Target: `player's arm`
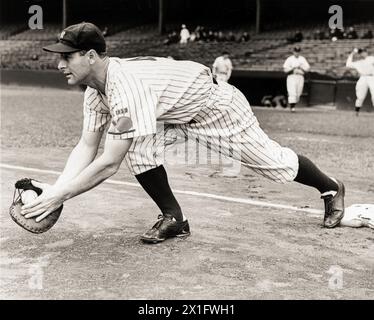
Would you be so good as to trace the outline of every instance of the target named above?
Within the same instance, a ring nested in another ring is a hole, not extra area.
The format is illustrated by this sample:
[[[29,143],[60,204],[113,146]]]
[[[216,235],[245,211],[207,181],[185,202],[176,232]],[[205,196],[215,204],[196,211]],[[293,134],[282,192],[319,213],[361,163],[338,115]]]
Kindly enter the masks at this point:
[[[87,191],[93,188],[117,172],[123,159],[130,148],[133,138],[120,140],[108,139],[107,138],[103,154],[101,155],[93,161],[74,178],[59,186],[53,185],[44,189],[42,194],[32,202],[23,206],[21,213],[27,218],[30,218],[38,216],[37,221],[41,220],[67,200]]]
[[[75,146],[70,155],[65,166],[64,170],[55,183],[56,186],[61,185],[73,179],[79,174],[95,159],[102,136],[103,132],[102,131],[90,132],[83,130],[81,137],[77,145]]]
[[[132,143],[132,138],[129,139],[119,140],[107,139],[106,141],[104,151],[99,157],[92,162],[76,177],[68,182],[63,186],[61,186],[64,200],[65,201],[89,190],[101,183],[117,172],[122,162]]]
[[[354,54],[355,56],[356,51],[355,50],[351,52],[348,57],[346,63],[346,67],[349,68],[355,68],[353,60]]]
[[[293,66],[292,66],[289,58],[287,58],[283,66],[283,68],[284,72],[288,74],[292,73],[293,69],[294,69]]]
[[[310,70],[310,66],[307,60],[304,58],[302,63],[300,67],[301,68],[303,72],[308,72]]]

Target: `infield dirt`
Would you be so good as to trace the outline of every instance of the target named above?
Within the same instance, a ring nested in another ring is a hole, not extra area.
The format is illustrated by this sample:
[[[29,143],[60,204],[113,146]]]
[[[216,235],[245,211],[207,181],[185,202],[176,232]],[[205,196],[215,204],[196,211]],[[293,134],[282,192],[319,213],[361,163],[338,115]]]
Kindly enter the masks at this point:
[[[61,217],[53,229],[42,235],[29,234],[11,221],[8,210],[12,198],[14,182],[21,177],[31,177],[50,183],[55,181],[57,174],[26,171],[18,167],[61,171],[71,150],[80,137],[83,94],[79,92],[36,88],[1,87],[1,164],[12,165],[14,169],[1,167],[0,299],[290,299],[374,299],[374,234],[372,229],[322,228],[322,214],[270,207],[268,203],[311,209],[323,210],[323,204],[317,191],[297,184],[280,185],[272,183],[244,168],[236,178],[220,177],[220,165],[184,164],[182,155],[176,154],[166,164],[172,188],[189,194],[175,194],[190,222],[192,235],[185,240],[173,239],[157,245],[143,245],[138,237],[154,223],[158,214],[157,208],[128,172],[124,164],[113,180],[135,183],[131,185],[103,184],[88,192],[67,202]],[[327,173],[344,181],[346,188],[346,206],[356,203],[374,203],[374,114],[364,113],[356,118],[353,112],[339,111],[324,107],[300,108],[295,115],[286,110],[253,108],[263,128],[274,140],[309,157]],[[203,193],[261,201],[258,206],[204,197]]]

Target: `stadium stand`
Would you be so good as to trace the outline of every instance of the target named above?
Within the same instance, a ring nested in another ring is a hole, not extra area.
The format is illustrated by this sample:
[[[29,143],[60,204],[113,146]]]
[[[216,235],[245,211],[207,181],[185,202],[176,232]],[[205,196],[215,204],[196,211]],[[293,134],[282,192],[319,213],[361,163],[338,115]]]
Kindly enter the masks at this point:
[[[159,42],[161,43],[164,39],[164,37],[159,35],[156,25],[152,24],[147,24],[149,25],[144,25],[131,28],[121,27],[122,31],[115,33],[106,38],[108,39],[106,40],[121,41],[142,42],[146,42],[150,41],[155,42]]]
[[[336,78],[357,76],[354,72],[345,68],[345,60],[354,47],[366,48],[370,53],[374,53],[374,39],[361,39],[363,34],[368,30],[373,30],[374,23],[368,22],[358,24],[352,24],[359,35],[359,39],[343,39],[336,41],[326,40],[313,40],[313,34],[318,30],[322,30],[327,34],[327,30],[323,30],[322,25],[317,24],[295,28],[286,28],[275,31],[268,31],[255,35],[252,28],[247,27],[235,30],[236,35],[247,31],[250,35],[250,40],[243,42],[235,42],[225,41],[217,43],[216,41],[204,42],[192,42],[183,47],[176,43],[164,46],[165,36],[160,36],[157,31],[157,26],[151,24],[134,27],[116,24],[100,25],[102,29],[106,28],[108,32],[107,36],[108,52],[110,56],[127,57],[150,55],[192,60],[211,66],[215,58],[223,52],[229,50],[235,69],[262,71],[282,71],[283,63],[287,56],[291,54],[294,44],[287,42],[287,38],[298,29],[304,34],[304,40],[298,43],[302,49],[302,53],[310,63],[312,72]],[[1,68],[16,69],[56,69],[58,56],[44,53],[41,49],[45,44],[55,40],[60,32],[60,26],[56,24],[46,24],[43,30],[28,30],[24,31],[17,25],[11,25],[1,29],[0,35],[7,40],[0,40]],[[231,30],[223,30],[226,34]]]
[[[314,72],[335,77],[341,77],[349,71],[345,67],[345,62],[349,53],[351,52],[354,47],[366,48],[369,52],[374,49],[374,41],[370,39],[358,39],[354,40],[341,40],[334,42],[330,40],[305,40],[298,44],[302,50],[302,55],[305,56],[311,65],[311,71]],[[257,69],[266,70],[281,71],[285,58],[291,54],[294,44],[287,44],[287,45],[269,50],[264,53],[255,53],[240,67],[251,69],[255,65]]]
[[[29,41],[36,40],[57,40],[59,33],[60,35],[61,29],[61,25],[59,24],[45,24],[42,29],[28,29],[22,32],[13,35],[8,38],[10,40],[25,40]]]
[[[0,28],[0,40],[5,40],[9,38],[9,37],[13,35],[21,32],[27,29],[27,26],[23,24],[2,24]]]
[[[20,40],[16,41],[12,40],[2,40],[0,52],[1,56],[1,68],[8,69],[28,69],[33,70],[56,69],[57,63],[57,56],[45,54],[42,50],[42,46],[50,43],[50,41],[42,41]]]

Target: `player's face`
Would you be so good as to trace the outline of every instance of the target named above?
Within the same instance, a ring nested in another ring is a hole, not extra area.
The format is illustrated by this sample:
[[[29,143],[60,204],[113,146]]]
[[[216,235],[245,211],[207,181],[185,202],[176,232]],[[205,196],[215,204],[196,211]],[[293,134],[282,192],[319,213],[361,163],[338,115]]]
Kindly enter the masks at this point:
[[[74,85],[83,84],[88,77],[90,72],[90,66],[88,58],[86,55],[83,55],[79,52],[74,52],[76,53],[61,54],[60,61],[58,65],[58,69],[66,76],[69,85]]]

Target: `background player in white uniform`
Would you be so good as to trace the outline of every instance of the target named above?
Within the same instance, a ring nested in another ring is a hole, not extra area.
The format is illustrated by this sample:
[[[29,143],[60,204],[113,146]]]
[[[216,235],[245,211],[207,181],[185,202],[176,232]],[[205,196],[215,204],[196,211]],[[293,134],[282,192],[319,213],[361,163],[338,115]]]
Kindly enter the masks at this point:
[[[233,158],[262,176],[280,183],[294,181],[317,188],[325,202],[324,226],[332,228],[338,225],[344,215],[344,184],[322,173],[310,160],[273,141],[263,132],[244,95],[236,88],[224,82],[215,82],[209,68],[195,62],[149,57],[128,59],[110,58],[105,54],[105,41],[99,29],[88,22],[68,27],[63,32],[58,43],[45,47],[44,50],[61,53],[61,59],[58,67],[66,76],[70,85],[87,84],[84,102],[84,122],[81,139],[70,155],[64,170],[54,185],[34,183],[44,191],[36,200],[24,206],[22,213],[28,218],[35,217],[42,219],[65,201],[91,189],[117,172],[124,158],[139,182],[160,208],[162,214],[156,224],[141,237],[144,242],[160,242],[169,237],[189,235],[189,224],[170,188],[165,170],[162,164],[165,146],[174,143],[177,136],[199,139],[200,143]],[[103,153],[96,157],[101,137],[107,124],[110,126],[107,134]],[[163,130],[157,130],[156,120],[163,120],[165,124]]]
[[[310,70],[310,66],[306,59],[302,56],[300,54],[301,49],[298,46],[293,49],[293,55],[289,56],[284,63],[283,68],[284,72],[288,74],[287,79],[288,102],[290,106],[292,112],[294,112],[296,103],[298,103],[303,90],[304,84],[304,74]]]
[[[214,62],[213,64],[212,71],[213,75],[217,81],[223,81],[228,82],[229,78],[230,79],[233,68],[233,67],[232,63],[229,57],[229,52],[225,51],[224,51],[221,56],[217,57]]]
[[[374,107],[374,56],[368,56],[366,49],[359,49],[355,48],[352,53],[348,57],[346,63],[346,67],[356,69],[360,76],[360,77],[356,84],[356,98],[355,107],[357,117],[362,106],[369,90],[370,90],[372,101]],[[360,54],[360,59],[354,62],[353,59],[356,53]]]
[[[221,81],[228,82],[231,76],[232,71],[233,67],[231,59],[229,57],[229,51],[223,51],[221,56],[217,57],[214,62],[212,66],[212,72],[213,76],[217,81]],[[222,162],[222,166],[223,172],[217,174],[217,176],[230,177],[236,177],[240,170],[236,167],[234,162],[226,157],[223,157]]]
[[[190,33],[188,29],[187,29],[185,24],[184,23],[181,27],[180,36],[180,43],[183,44],[187,44],[188,41],[190,37]]]

